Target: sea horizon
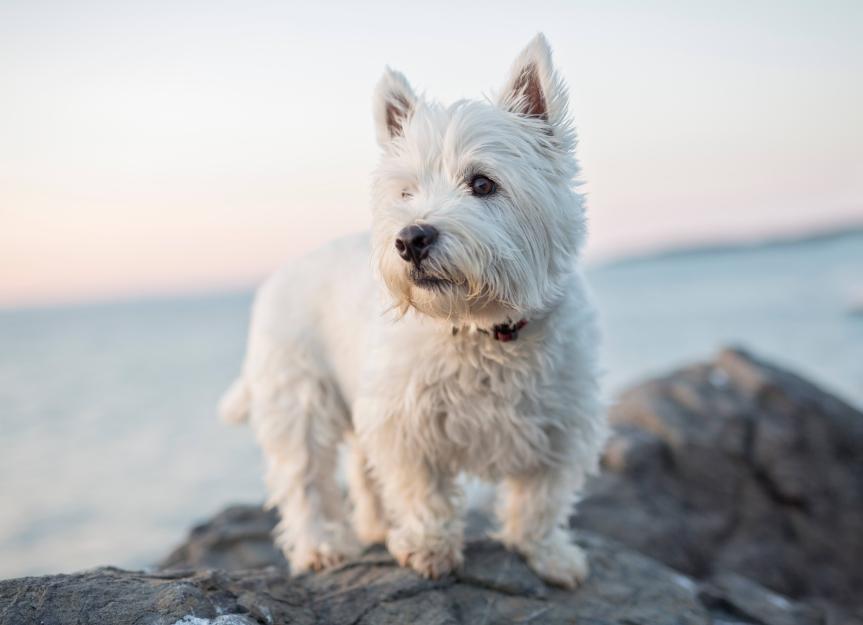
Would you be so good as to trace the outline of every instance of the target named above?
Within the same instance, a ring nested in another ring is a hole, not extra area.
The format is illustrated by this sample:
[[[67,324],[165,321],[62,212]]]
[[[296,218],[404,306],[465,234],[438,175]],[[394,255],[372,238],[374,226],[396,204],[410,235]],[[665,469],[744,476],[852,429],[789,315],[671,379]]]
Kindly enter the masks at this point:
[[[781,246],[797,245],[863,234],[863,219],[840,220],[827,224],[796,226],[786,230],[776,229],[747,236],[729,235],[710,238],[698,238],[644,245],[631,250],[597,254],[582,261],[586,269],[594,269],[660,259],[703,254],[716,254]],[[273,271],[279,268],[279,264],[250,279],[223,284],[186,285],[152,290],[136,293],[132,292],[65,298],[57,300],[17,304],[0,302],[0,313],[38,311],[72,308],[82,308],[132,304],[153,300],[186,299],[203,299],[213,297],[249,294]],[[290,263],[295,257],[285,259],[285,263]]]

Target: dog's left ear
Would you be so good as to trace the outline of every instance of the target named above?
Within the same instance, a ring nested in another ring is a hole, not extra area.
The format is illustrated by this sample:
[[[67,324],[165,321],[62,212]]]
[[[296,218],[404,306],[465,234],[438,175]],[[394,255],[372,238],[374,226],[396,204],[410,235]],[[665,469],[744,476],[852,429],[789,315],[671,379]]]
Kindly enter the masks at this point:
[[[524,116],[538,118],[549,123],[553,130],[557,128],[564,129],[567,123],[567,105],[568,95],[565,85],[557,74],[552,63],[551,49],[544,35],[540,32],[529,43],[515,60],[504,88],[498,99],[499,106],[514,113]]]
[[[404,127],[412,115],[416,105],[417,98],[404,75],[399,72],[387,67],[375,90],[373,108],[377,138],[381,147],[387,148],[394,138],[404,135]]]

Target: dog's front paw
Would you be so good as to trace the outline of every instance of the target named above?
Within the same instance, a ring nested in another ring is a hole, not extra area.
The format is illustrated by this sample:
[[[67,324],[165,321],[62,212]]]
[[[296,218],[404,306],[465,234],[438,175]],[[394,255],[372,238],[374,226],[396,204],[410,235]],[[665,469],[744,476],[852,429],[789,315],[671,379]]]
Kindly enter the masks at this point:
[[[435,579],[445,575],[461,565],[463,561],[463,542],[460,535],[444,534],[438,533],[416,534],[401,530],[391,530],[388,537],[387,546],[391,554],[401,566],[410,567],[425,578]]]
[[[587,556],[581,548],[568,542],[556,541],[549,541],[528,550],[522,550],[530,567],[542,578],[549,583],[571,589],[575,589],[587,579],[589,572],[589,568]]]

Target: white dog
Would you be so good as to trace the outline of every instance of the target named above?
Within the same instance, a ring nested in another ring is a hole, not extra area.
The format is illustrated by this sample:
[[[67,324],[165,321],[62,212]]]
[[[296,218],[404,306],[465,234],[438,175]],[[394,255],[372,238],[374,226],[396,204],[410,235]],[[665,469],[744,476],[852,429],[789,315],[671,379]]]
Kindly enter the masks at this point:
[[[568,516],[587,474],[594,472],[607,429],[597,381],[595,314],[576,264],[585,231],[583,199],[576,191],[575,135],[567,113],[567,90],[553,68],[546,38],[539,34],[518,57],[496,101],[460,101],[448,107],[417,96],[401,74],[387,69],[374,95],[374,118],[383,154],[374,178],[372,233],[334,242],[275,274],[257,292],[244,370],[222,401],[222,416],[233,423],[249,418],[266,457],[269,504],[281,511],[276,536],[295,573],[334,565],[357,551],[359,543],[385,542],[398,562],[432,578],[446,573],[462,562],[463,531],[457,475],[463,472],[501,483],[498,539],[525,556],[533,570],[550,582],[573,588],[588,575],[585,554],[569,540]],[[345,439],[350,442],[349,476],[353,529],[336,479],[338,448]]]

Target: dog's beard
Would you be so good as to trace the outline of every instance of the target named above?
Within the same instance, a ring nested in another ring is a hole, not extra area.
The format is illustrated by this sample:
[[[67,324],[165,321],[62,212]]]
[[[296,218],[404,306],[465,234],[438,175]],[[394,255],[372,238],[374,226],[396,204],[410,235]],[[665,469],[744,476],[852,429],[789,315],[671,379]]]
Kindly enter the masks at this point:
[[[456,271],[443,267],[438,261],[423,261],[418,265],[406,265],[401,271],[400,288],[397,294],[397,300],[403,310],[410,307],[430,316],[452,319],[462,318],[470,309],[471,299],[465,278]]]
[[[439,292],[444,292],[445,290],[458,288],[461,282],[457,280],[447,273],[439,270],[432,269],[422,262],[420,265],[411,265],[407,272],[408,278],[413,285],[421,289]]]
[[[440,254],[434,254],[417,265],[407,263],[392,254],[380,259],[381,275],[394,301],[394,308],[403,314],[412,308],[425,315],[458,323],[477,321],[491,325],[503,318],[509,318],[512,313],[512,307],[498,300],[495,296],[489,283],[483,280],[479,272],[471,273],[457,267]]]

